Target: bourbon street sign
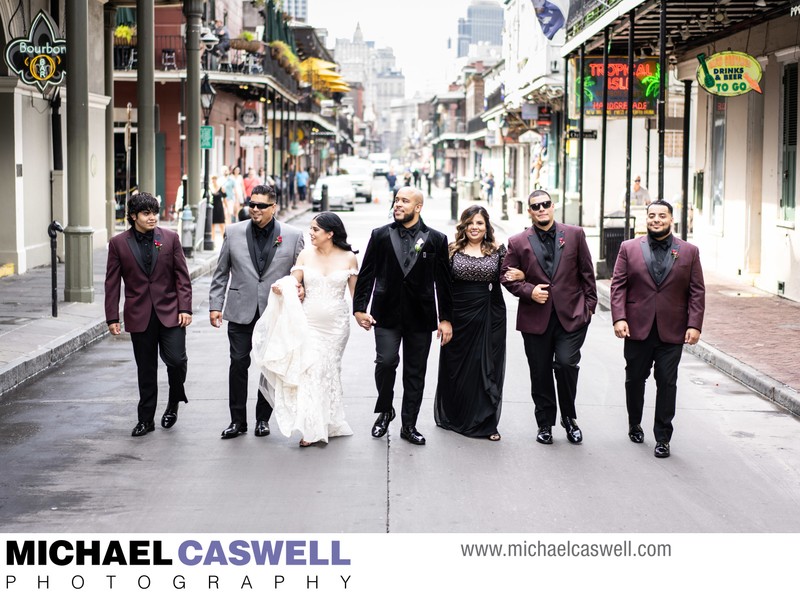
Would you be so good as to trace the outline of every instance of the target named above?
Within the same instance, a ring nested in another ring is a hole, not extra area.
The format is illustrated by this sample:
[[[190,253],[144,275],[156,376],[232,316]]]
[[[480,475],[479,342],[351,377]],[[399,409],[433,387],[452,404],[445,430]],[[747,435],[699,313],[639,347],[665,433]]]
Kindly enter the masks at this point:
[[[39,11],[32,24],[28,36],[24,38],[15,38],[8,43],[5,54],[5,60],[10,70],[16,74],[23,83],[37,87],[44,94],[50,85],[57,87],[63,83],[66,70],[66,53],[67,49],[66,40],[57,36],[57,28],[51,17],[45,11]]]

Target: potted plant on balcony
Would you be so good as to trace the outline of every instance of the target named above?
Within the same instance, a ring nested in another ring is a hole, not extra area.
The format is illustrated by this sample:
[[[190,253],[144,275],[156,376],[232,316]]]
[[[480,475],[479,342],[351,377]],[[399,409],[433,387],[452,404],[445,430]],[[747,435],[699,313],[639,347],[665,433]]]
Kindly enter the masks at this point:
[[[270,42],[271,55],[273,59],[279,63],[281,67],[291,74],[294,70],[299,68],[299,60],[289,45],[282,41],[277,40]]]
[[[114,45],[119,46],[136,46],[137,42],[136,33],[136,27],[123,24],[119,24],[115,29],[114,36]]]
[[[239,37],[231,40],[231,48],[235,50],[242,50],[251,53],[257,53],[261,51],[261,42],[255,39],[254,33],[247,31],[242,31]]]

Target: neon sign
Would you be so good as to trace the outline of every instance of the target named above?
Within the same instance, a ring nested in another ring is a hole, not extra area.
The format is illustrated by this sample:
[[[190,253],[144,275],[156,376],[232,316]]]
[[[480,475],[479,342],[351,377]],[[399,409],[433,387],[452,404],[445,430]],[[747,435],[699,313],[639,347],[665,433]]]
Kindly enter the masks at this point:
[[[608,78],[608,98],[606,109],[609,117],[622,117],[628,114],[628,93],[629,81],[627,57],[621,58],[609,58],[607,72],[603,72],[603,60],[594,58],[586,59],[584,71],[584,116],[597,116],[603,114],[603,78]],[[657,58],[634,61],[633,80],[633,116],[638,117],[647,117],[656,115],[656,104],[660,83],[660,70]],[[575,82],[575,97],[580,93],[580,78]],[[572,64],[577,68],[575,59]]]

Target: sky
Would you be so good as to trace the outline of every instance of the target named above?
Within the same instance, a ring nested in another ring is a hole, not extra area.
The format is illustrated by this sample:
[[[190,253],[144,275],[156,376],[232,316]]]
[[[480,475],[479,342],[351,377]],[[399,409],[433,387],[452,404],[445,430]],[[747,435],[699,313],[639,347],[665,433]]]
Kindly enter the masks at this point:
[[[308,21],[313,27],[328,29],[328,46],[332,48],[337,37],[351,39],[359,21],[365,41],[374,41],[377,47],[390,47],[394,50],[397,67],[402,70],[406,80],[406,93],[409,98],[417,91],[440,91],[446,89],[445,64],[454,57],[457,38],[457,22],[460,17],[466,17],[470,0],[334,0],[308,0]],[[452,49],[448,54],[447,45],[448,37],[452,42]]]

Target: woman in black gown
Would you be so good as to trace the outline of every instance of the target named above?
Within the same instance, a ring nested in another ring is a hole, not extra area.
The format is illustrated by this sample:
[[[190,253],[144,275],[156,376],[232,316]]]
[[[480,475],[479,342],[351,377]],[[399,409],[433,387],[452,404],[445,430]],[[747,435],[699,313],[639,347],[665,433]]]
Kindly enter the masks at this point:
[[[220,241],[224,236],[228,210],[227,205],[226,193],[222,187],[218,184],[218,180],[216,175],[211,175],[211,185],[213,209],[212,214],[212,240],[216,242],[216,236],[219,231]]]
[[[468,207],[461,215],[454,242],[449,245],[453,283],[453,339],[440,350],[438,381],[434,407],[435,421],[438,426],[469,436],[499,441],[498,425],[501,409],[505,364],[506,310],[499,281],[499,271],[506,249],[496,245],[488,212],[480,205]]]

